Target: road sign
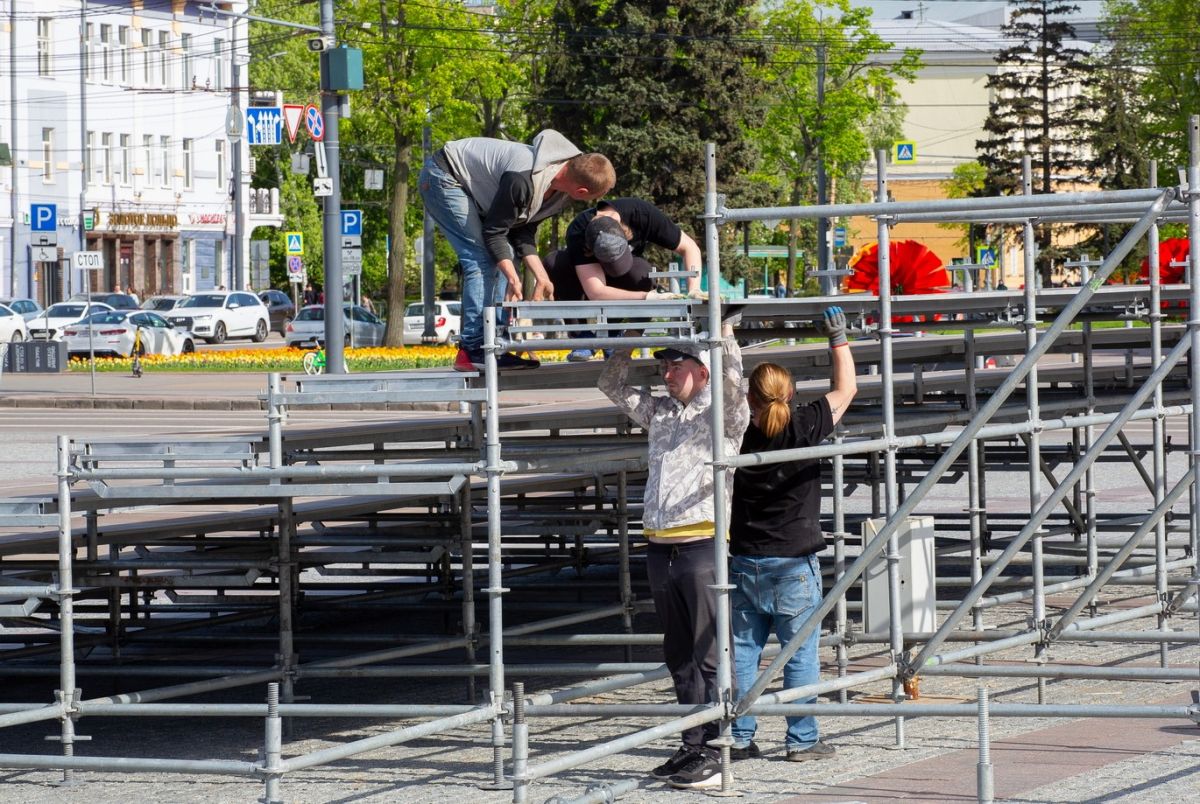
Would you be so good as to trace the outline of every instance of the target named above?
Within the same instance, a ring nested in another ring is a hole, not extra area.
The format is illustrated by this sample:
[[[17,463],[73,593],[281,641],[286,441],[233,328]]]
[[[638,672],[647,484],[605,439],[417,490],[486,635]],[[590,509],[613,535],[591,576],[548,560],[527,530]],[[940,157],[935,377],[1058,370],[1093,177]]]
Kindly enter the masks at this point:
[[[304,251],[303,244],[303,232],[285,232],[286,246],[286,255],[302,255]]]
[[[95,227],[95,212],[84,212],[84,229],[87,231],[92,231]]]
[[[303,117],[305,107],[301,104],[285,104],[282,108],[287,135],[290,142],[294,143],[299,130],[301,118]]]
[[[991,267],[995,265],[996,261],[996,254],[994,248],[980,246],[976,248],[976,263],[986,267]]]
[[[282,140],[282,133],[283,117],[279,107],[251,107],[245,110],[247,145],[279,145]]]
[[[33,262],[58,262],[58,250],[56,245],[50,246],[31,246],[32,252],[31,258]]]
[[[225,119],[225,132],[227,137],[231,140],[236,142],[242,137],[245,127],[245,116],[240,107],[230,106]]]
[[[315,105],[310,104],[306,107],[304,116],[305,120],[305,125],[312,139],[317,142],[324,141],[325,125],[322,113]]]
[[[332,179],[328,177],[318,177],[313,180],[313,191],[315,196],[320,197],[327,197],[332,196],[333,188]]]
[[[72,254],[72,261],[74,268],[81,270],[99,270],[103,268],[103,256],[102,252],[78,251]]]
[[[32,204],[30,208],[30,224],[32,232],[57,232],[57,204]]]
[[[304,273],[302,257],[293,255],[287,258],[287,268],[289,277]]]
[[[362,210],[358,209],[343,209],[341,212],[341,234],[344,236],[357,236],[361,237],[363,216]]]
[[[833,243],[835,248],[840,248],[846,246],[847,231],[845,226],[837,226],[834,230],[834,239]]]
[[[916,162],[916,144],[912,141],[899,141],[894,143],[893,148],[893,161],[898,164],[912,164]]]

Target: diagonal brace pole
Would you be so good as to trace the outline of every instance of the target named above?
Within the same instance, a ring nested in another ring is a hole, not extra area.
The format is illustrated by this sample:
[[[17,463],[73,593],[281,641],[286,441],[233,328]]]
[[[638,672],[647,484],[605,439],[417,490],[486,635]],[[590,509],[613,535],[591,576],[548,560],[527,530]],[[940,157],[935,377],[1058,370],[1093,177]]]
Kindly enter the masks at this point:
[[[1142,405],[1190,348],[1190,340],[1181,340],[1162,363],[1131,398],[1056,489],[1045,499],[1031,518],[977,583],[967,593],[956,609],[954,609],[904,672],[915,675],[919,669],[933,654],[957,624],[975,605],[1016,554],[1031,538],[1054,508],[1095,461],[1125,424]]]
[[[965,450],[985,422],[989,421],[1060,335],[1088,303],[1095,292],[1150,228],[1176,194],[1175,187],[1163,191],[1103,262],[1094,276],[1063,309],[1043,335],[976,414],[920,482],[899,506],[893,516],[879,531],[831,588],[818,607],[809,614],[792,638],[737,702],[734,715],[744,714],[836,604],[887,544],[890,537],[916,508],[951,465]]]

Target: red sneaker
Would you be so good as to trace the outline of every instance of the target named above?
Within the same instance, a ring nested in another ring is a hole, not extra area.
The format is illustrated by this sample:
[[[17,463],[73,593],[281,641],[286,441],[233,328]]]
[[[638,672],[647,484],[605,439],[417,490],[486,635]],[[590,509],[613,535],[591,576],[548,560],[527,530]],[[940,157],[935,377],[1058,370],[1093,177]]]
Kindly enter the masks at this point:
[[[476,372],[480,370],[480,366],[483,362],[482,355],[473,355],[467,350],[460,347],[457,353],[453,366],[454,371],[467,372]]]

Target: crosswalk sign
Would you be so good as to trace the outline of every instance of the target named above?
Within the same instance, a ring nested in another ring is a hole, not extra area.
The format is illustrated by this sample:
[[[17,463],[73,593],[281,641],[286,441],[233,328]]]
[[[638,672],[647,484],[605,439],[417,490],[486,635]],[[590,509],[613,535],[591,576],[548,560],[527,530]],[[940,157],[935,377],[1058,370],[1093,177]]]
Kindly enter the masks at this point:
[[[996,261],[995,248],[979,246],[976,250],[976,263],[989,268],[995,265]]]
[[[304,251],[303,246],[303,232],[285,232],[286,242],[286,251],[287,255],[303,255]]]
[[[894,143],[893,148],[893,161],[898,164],[912,164],[916,162],[916,144],[912,141],[899,141]]]

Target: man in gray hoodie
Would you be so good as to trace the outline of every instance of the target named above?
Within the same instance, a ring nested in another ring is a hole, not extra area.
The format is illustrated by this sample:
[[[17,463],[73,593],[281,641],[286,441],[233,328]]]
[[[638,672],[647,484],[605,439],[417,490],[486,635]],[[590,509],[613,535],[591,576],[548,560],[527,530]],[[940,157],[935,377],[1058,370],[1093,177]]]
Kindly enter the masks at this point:
[[[518,256],[537,278],[533,300],[553,297],[553,288],[535,248],[537,223],[563,209],[571,200],[592,201],[605,195],[615,185],[615,172],[609,160],[601,154],[583,153],[558,132],[548,129],[539,133],[530,145],[488,138],[469,138],[448,142],[427,160],[420,174],[419,188],[427,211],[456,252],[463,269],[462,296],[462,324],[460,348],[453,367],[459,371],[473,371],[483,366],[483,308],[502,298],[522,299],[521,285],[514,261]],[[536,368],[539,362],[504,353],[498,360],[500,368]]]

